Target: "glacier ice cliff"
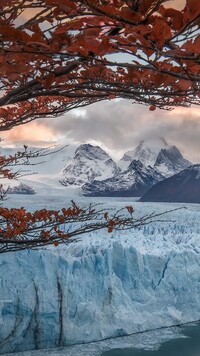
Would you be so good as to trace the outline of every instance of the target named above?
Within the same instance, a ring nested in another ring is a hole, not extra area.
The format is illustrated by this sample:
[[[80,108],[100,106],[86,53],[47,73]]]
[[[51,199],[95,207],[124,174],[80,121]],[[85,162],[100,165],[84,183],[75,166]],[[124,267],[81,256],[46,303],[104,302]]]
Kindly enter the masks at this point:
[[[10,352],[59,346],[93,341],[173,325],[200,319],[200,251],[199,247],[187,242],[181,243],[172,237],[170,244],[166,241],[164,233],[162,239],[162,248],[153,248],[157,243],[154,236],[148,238],[150,243],[144,242],[137,246],[134,239],[127,239],[123,241],[102,236],[98,243],[80,242],[65,248],[58,248],[57,253],[51,250],[33,251],[25,251],[1,255],[0,262],[0,354]],[[147,235],[143,241],[148,240]]]

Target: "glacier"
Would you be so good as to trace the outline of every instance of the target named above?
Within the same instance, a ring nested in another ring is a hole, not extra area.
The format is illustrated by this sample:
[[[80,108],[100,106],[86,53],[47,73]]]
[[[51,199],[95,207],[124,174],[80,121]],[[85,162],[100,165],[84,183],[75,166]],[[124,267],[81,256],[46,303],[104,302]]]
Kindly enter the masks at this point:
[[[190,204],[187,209],[177,211],[173,213],[173,220],[166,217],[166,221],[144,226],[137,230],[118,232],[112,235],[105,231],[91,234],[67,246],[54,247],[38,251],[32,250],[6,254],[2,254],[0,260],[0,355],[4,353],[55,347],[95,341],[183,323],[200,320],[200,243],[199,239],[200,229],[199,225],[200,209],[197,205]],[[134,202],[139,215],[142,209],[145,213],[149,211],[178,206],[179,205],[138,203]],[[112,199],[109,203],[111,207],[121,205],[123,201]]]
[[[77,355],[82,356],[102,356],[109,351],[117,349],[121,349],[123,353],[123,349],[130,349],[135,348],[139,351],[143,350],[148,351],[152,351],[156,352],[164,342],[175,341],[178,339],[187,339],[187,337],[184,330],[191,327],[198,328],[199,323],[191,323],[180,326],[174,326],[169,328],[165,328],[148,331],[145,332],[132,334],[127,336],[111,338],[100,341],[83,344],[79,344],[68,346],[36,350],[25,351],[21,352],[5,354],[3,355],[8,356],[67,356],[73,356]]]

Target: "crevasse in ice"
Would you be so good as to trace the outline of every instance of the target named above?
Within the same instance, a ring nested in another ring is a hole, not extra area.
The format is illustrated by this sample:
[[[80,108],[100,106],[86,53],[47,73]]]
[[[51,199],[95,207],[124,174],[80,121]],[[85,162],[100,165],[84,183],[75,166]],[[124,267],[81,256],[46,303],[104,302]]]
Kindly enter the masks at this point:
[[[166,242],[165,233],[156,241],[156,230],[151,235],[151,228],[147,226],[142,233],[138,232],[136,238],[123,240],[102,236],[98,243],[91,243],[90,240],[71,245],[62,251],[62,246],[57,250],[30,251],[25,251],[1,255],[0,264],[0,353],[59,346],[103,339],[161,327],[179,324],[200,319],[200,250],[193,240],[181,242],[173,237]],[[144,234],[148,232],[149,237]]]

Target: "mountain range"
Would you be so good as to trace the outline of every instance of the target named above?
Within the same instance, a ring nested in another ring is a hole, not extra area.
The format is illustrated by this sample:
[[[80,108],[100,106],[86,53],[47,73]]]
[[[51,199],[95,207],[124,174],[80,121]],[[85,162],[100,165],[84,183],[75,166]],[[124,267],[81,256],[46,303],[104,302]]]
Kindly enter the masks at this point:
[[[159,181],[163,179],[163,176],[153,168],[150,166],[145,167],[139,160],[133,160],[129,165],[127,169],[116,174],[111,177],[101,181],[95,180],[90,183],[86,183],[82,188],[84,195],[91,196],[121,196],[138,197],[142,195],[151,187]]]
[[[188,168],[192,163],[186,159],[175,145],[169,146],[167,142],[162,138],[156,138],[158,139],[141,141],[135,149],[125,152],[121,160],[115,162],[102,148],[90,144],[72,145],[62,147],[54,153],[50,149],[50,155],[45,157],[45,162],[34,167],[38,174],[32,176],[28,176],[25,182],[37,191],[35,183],[42,184],[48,188],[65,186],[67,189],[73,188],[74,193],[78,188],[79,193],[88,196],[119,196],[140,197],[144,195],[147,191],[158,183]],[[13,154],[15,149],[2,149],[0,154]],[[15,189],[11,192],[23,193],[23,184],[19,189]],[[35,159],[35,163],[39,163],[44,160],[39,158]],[[26,185],[25,193],[29,190]]]
[[[159,172],[165,177],[168,177],[179,172],[183,169],[187,168],[192,163],[183,157],[183,156],[176,146],[169,146],[165,139],[161,138],[153,139],[146,140],[141,141],[137,147],[134,150],[126,152],[122,158],[118,163],[118,164],[123,170],[128,166],[133,159],[139,160],[146,166],[150,165],[153,168]]]
[[[157,183],[177,173],[191,165],[192,163],[183,157],[183,156],[176,146],[169,146],[165,140],[159,138],[155,140],[141,141],[137,147],[134,150],[126,152],[118,163],[120,170],[109,178],[103,180],[95,179],[91,182],[86,183],[82,188],[83,194],[89,196],[130,196],[134,197],[141,196]]]

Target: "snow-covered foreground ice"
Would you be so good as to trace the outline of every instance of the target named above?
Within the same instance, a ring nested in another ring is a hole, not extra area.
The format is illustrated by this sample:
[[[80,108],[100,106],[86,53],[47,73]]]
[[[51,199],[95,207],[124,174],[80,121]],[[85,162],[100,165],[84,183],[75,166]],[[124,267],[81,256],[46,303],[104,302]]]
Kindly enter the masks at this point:
[[[200,210],[200,205],[188,205],[186,209],[180,210],[165,216],[166,222],[156,222],[136,230],[120,232],[111,235],[105,231],[94,233],[84,237],[79,241],[68,246],[39,251],[26,251],[1,255],[0,264],[0,353],[60,346],[79,343],[83,343],[130,334],[141,331],[179,324],[200,319]],[[156,204],[132,202],[128,199],[109,199],[109,205],[106,199],[101,199],[105,207],[117,208],[133,203],[136,209],[136,215],[141,216],[155,210],[159,212],[171,209],[181,205],[175,204]],[[44,195],[31,197],[31,208],[39,208],[45,205],[50,208],[61,208],[69,202],[62,191],[62,195]],[[9,206],[30,207],[30,197],[18,197],[16,202],[13,197],[5,203]],[[77,197],[78,202],[85,204],[92,200]]]

